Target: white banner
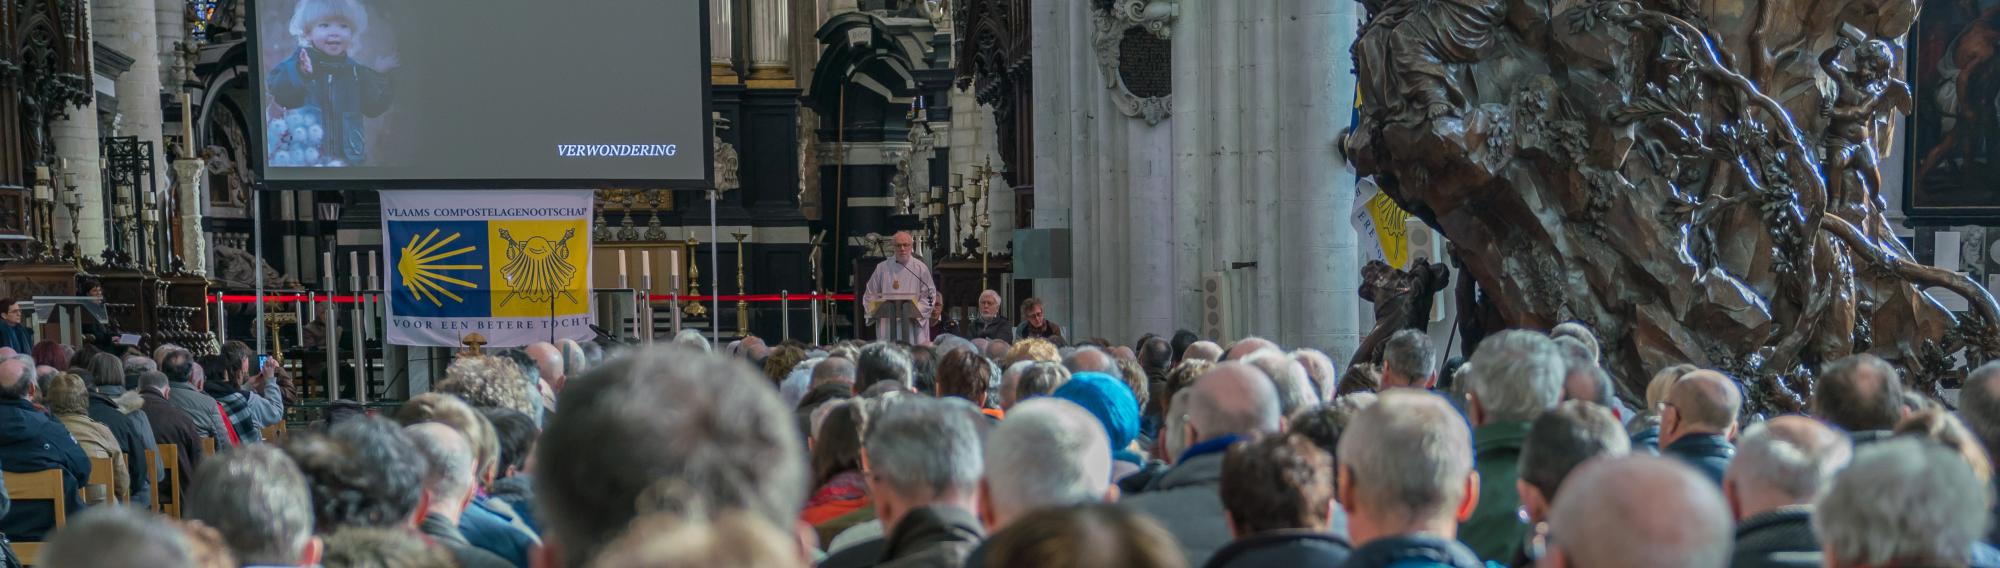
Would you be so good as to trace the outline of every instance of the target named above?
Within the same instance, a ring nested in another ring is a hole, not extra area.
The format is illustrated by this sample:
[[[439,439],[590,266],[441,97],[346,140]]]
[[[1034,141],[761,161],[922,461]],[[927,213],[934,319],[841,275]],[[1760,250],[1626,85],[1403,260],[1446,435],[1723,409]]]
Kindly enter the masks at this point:
[[[387,260],[389,318],[387,340],[395,345],[457,347],[471,334],[483,335],[488,347],[516,347],[564,338],[583,340],[594,337],[590,269],[593,192],[587,190],[497,191],[382,191],[384,249]]]

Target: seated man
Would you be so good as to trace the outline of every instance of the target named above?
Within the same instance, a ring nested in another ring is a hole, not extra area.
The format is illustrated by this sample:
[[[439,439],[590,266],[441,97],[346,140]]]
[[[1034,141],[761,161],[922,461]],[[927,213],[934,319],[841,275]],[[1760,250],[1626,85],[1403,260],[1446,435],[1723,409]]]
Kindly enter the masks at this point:
[[[1217,552],[1207,565],[1213,567],[1307,566],[1338,566],[1346,561],[1352,550],[1344,538],[1328,532],[1334,506],[1334,474],[1331,456],[1302,436],[1274,436],[1232,447],[1224,458],[1220,489],[1232,535],[1237,539]]]
[[[281,450],[260,443],[221,454],[206,463],[192,478],[183,512],[185,518],[198,521],[216,530],[235,558],[246,566],[318,566],[322,543],[313,533],[313,507],[304,476],[293,462]]]
[[[1660,442],[1662,454],[1683,460],[1719,485],[1736,450],[1730,441],[1736,431],[1736,420],[1742,400],[1733,381],[1717,372],[1704,370],[1686,374],[1672,386],[1662,417]]]
[[[62,470],[65,504],[67,514],[75,514],[83,509],[79,488],[86,486],[92,464],[63,425],[40,411],[25,396],[36,380],[33,370],[18,358],[0,359],[0,469],[14,473],[32,473],[50,470]],[[55,524],[53,504],[45,501],[14,503],[0,520],[0,531],[16,542],[44,541]]]

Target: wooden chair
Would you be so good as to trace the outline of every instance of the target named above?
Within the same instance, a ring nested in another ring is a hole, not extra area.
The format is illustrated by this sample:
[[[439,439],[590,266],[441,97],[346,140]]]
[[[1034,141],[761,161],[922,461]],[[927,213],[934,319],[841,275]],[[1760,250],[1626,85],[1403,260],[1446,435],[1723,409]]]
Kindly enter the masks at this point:
[[[160,513],[176,520],[181,517],[182,494],[181,489],[181,473],[178,459],[181,450],[177,444],[158,444],[160,463],[166,477],[166,481],[160,482],[164,489],[169,489],[171,501],[159,506]],[[156,490],[154,495],[160,495],[161,491]]]
[[[78,489],[79,500],[91,507],[105,503],[101,501],[93,501],[90,497],[90,487],[101,487],[106,500],[114,504],[126,501],[130,496],[119,496],[115,490],[116,486],[114,458],[90,458],[91,472],[84,487]]]
[[[216,439],[211,437],[203,437],[199,440],[204,453],[203,456],[207,457],[216,455]]]
[[[66,525],[66,491],[64,487],[64,472],[58,469],[29,473],[4,472],[0,477],[5,481],[7,494],[10,500],[17,504],[23,501],[45,500],[53,503],[54,526],[47,534],[55,534]],[[43,542],[28,542],[13,540],[10,545],[15,554],[27,564],[32,564],[37,561]]]
[[[284,422],[280,422],[269,427],[264,428],[260,431],[264,442],[272,444],[279,444],[283,442],[287,432],[287,426]]]
[[[160,507],[161,481],[157,479],[152,479],[152,489],[149,493],[149,501],[146,508],[157,513],[161,511]],[[155,449],[147,449],[144,454],[145,475],[150,476],[155,472],[158,463],[158,455]]]

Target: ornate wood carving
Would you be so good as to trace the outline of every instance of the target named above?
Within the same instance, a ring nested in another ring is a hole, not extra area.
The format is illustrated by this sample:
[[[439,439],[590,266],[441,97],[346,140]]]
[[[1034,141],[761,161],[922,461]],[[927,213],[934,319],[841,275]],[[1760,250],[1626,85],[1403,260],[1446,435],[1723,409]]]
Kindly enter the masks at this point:
[[[1960,275],[1914,263],[1885,220],[1874,154],[1877,120],[1908,104],[1908,91],[1897,79],[1898,39],[1909,30],[1917,9],[1914,0],[1722,0],[1706,3],[1611,0],[1548,4],[1366,0],[1370,16],[1353,48],[1363,105],[1343,148],[1361,175],[1372,175],[1388,195],[1451,239],[1460,258],[1504,325],[1542,327],[1582,319],[1602,335],[1608,366],[1630,392],[1642,392],[1648,374],[1668,364],[1690,362],[1726,370],[1744,382],[1752,409],[1796,412],[1819,365],[1854,353],[1873,353],[1903,368],[1907,382],[1934,395],[1961,347],[1974,364],[2000,356],[2000,308],[1985,290]],[[1962,320],[1922,292],[1935,286],[1966,296],[1972,309]]]
[[[1029,0],[962,0],[954,4],[957,42],[957,83],[960,88],[971,88],[978,103],[993,107],[1001,157],[1006,167],[1001,168],[1010,187],[1021,188],[1032,185],[1033,175],[1031,24]]]

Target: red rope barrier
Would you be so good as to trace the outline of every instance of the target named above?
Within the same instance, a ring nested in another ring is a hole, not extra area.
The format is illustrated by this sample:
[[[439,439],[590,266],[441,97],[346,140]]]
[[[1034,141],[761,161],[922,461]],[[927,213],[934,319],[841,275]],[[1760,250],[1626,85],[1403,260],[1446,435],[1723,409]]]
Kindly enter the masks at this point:
[[[781,302],[785,299],[778,294],[674,296],[661,294],[649,295],[650,301],[661,302],[677,300],[703,302],[718,300],[725,302],[745,301],[755,303]],[[367,296],[345,295],[316,295],[314,301],[331,301],[338,304],[347,304],[365,302],[379,303],[379,299]],[[795,294],[788,297],[791,301],[804,302],[816,299],[834,301],[855,301],[855,294]],[[307,295],[287,293],[283,294],[266,294],[263,300],[269,303],[291,303],[307,301]],[[256,295],[238,294],[221,294],[219,304],[254,304],[257,300]],[[209,295],[206,302],[211,304],[219,303],[216,295]]]

